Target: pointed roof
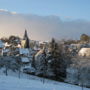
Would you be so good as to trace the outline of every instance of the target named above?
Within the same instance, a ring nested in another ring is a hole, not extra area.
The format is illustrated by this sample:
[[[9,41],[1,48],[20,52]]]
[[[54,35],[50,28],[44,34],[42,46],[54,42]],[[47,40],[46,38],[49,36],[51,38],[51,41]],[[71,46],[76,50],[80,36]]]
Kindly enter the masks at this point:
[[[25,43],[24,48],[30,48],[30,42],[27,34],[27,30],[25,28],[25,32],[24,35],[23,40],[25,40]]]
[[[27,40],[28,36],[27,34],[27,30],[25,28],[25,32],[24,35],[23,40]]]

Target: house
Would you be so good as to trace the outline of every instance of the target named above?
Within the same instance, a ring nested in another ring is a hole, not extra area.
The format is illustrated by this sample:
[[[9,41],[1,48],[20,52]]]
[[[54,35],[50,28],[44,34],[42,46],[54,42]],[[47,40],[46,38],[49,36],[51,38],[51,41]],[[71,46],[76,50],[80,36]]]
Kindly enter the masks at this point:
[[[19,48],[19,55],[22,56],[27,56],[27,58],[30,54],[29,49],[23,48]]]
[[[81,48],[79,52],[78,53],[79,56],[84,56],[89,57],[90,55],[90,48]]]
[[[2,54],[3,52],[3,56],[9,56],[10,54],[10,49],[9,48],[5,48],[4,50],[3,48]]]
[[[23,48],[19,48],[19,55],[21,59],[21,62],[24,64],[30,64],[32,62],[34,53],[36,52],[34,51],[30,48],[29,49]]]
[[[8,44],[8,43],[7,41],[5,44],[5,47],[10,47],[12,45]]]
[[[50,42],[46,41],[48,42],[41,42],[43,41],[39,42],[39,45],[40,49],[44,49],[42,48],[49,45],[47,44]]]
[[[25,57],[21,57],[21,62],[24,64],[29,64],[30,62],[29,58]]]
[[[72,44],[69,46],[69,50],[72,51],[74,50],[78,52],[82,47],[85,47],[81,44]]]
[[[26,41],[25,40],[21,40],[21,47],[24,48]]]
[[[3,42],[0,40],[0,55],[3,55],[2,51],[3,51],[4,46],[5,46]]]
[[[21,59],[21,62],[24,64],[26,64],[30,62],[29,59],[29,54],[30,56],[29,49],[23,48],[19,48],[19,55]]]

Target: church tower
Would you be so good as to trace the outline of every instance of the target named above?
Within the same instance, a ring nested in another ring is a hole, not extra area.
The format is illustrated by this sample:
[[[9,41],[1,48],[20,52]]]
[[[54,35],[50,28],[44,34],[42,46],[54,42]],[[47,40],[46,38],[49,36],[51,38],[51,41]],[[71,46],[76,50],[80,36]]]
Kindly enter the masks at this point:
[[[28,38],[27,31],[25,28],[25,34],[24,32],[23,40],[26,40]]]
[[[27,34],[27,30],[26,29],[23,37],[23,46],[22,44],[23,48],[30,48],[30,43],[29,38]]]

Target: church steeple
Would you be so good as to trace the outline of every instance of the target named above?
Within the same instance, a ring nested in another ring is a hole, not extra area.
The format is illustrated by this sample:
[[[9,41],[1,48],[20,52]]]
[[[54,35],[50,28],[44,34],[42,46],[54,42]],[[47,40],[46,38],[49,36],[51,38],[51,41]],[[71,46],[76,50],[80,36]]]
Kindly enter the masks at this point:
[[[26,40],[28,37],[26,28],[25,31],[24,35],[23,40]]]
[[[25,28],[25,32],[24,35],[23,40],[25,40],[25,43],[24,48],[30,48],[30,44],[29,39],[27,34],[27,30]]]

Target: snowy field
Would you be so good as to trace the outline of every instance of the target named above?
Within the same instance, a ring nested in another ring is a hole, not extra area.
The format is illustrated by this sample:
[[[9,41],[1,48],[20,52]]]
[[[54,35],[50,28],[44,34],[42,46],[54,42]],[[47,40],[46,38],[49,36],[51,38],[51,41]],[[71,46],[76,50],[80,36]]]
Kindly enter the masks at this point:
[[[52,81],[51,83],[51,81],[47,82],[47,81],[43,84],[44,83],[39,80],[28,79],[22,78],[20,79],[16,77],[10,76],[8,76],[0,75],[0,90],[81,90],[81,87],[80,87],[73,85],[62,83],[56,82],[56,83]],[[86,90],[90,90],[90,89],[86,88],[83,89]]]

